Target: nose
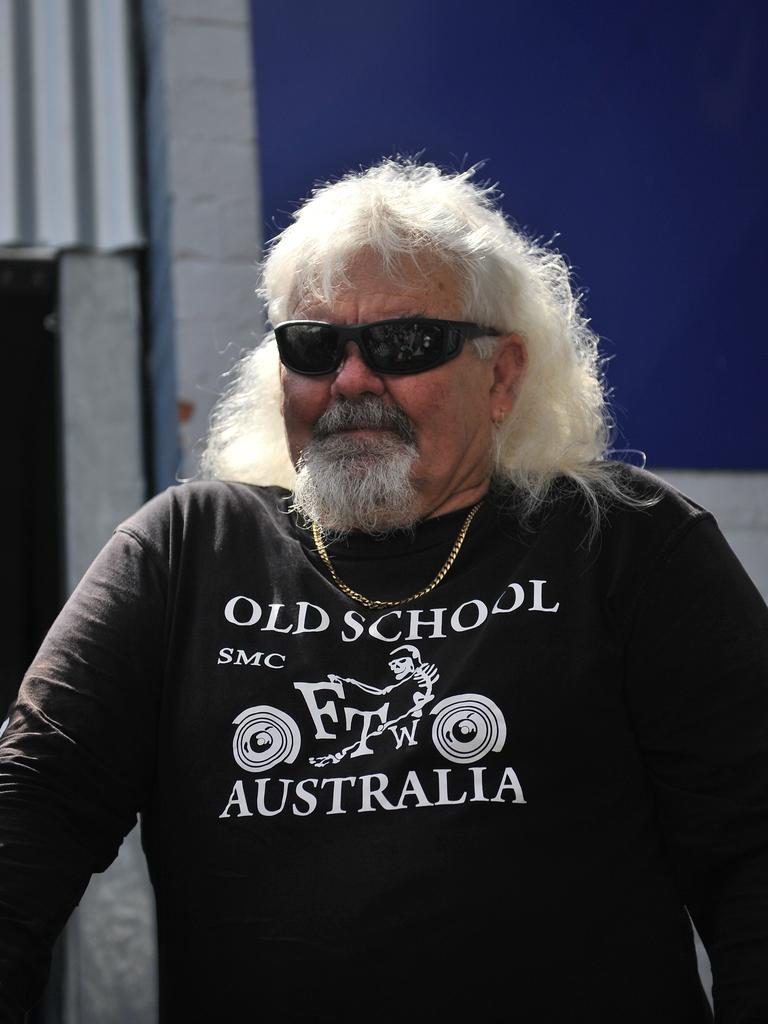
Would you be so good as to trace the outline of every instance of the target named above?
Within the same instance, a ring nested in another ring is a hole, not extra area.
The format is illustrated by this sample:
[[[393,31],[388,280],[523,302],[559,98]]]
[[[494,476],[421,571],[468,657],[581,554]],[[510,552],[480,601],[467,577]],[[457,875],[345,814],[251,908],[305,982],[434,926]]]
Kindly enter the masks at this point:
[[[385,385],[380,375],[366,365],[362,358],[360,350],[356,343],[348,342],[345,349],[344,359],[337,371],[331,387],[331,393],[335,396],[342,396],[348,398],[355,398],[367,394],[382,395],[385,390]]]

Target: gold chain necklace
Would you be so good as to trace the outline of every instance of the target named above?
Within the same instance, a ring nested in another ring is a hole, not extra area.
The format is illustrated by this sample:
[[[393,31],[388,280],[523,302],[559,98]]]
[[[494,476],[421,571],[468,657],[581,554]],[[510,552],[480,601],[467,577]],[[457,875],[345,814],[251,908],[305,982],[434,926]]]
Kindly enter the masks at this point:
[[[391,600],[378,600],[369,598],[352,589],[339,578],[333,566],[323,541],[319,527],[313,521],[312,532],[317,551],[330,573],[334,582],[342,592],[367,608],[375,609],[393,607],[406,604],[426,595],[436,588],[447,574],[453,565],[461,548],[471,523],[483,503],[479,502],[472,507],[463,523],[447,559],[434,578],[428,585],[410,596],[401,599]]]

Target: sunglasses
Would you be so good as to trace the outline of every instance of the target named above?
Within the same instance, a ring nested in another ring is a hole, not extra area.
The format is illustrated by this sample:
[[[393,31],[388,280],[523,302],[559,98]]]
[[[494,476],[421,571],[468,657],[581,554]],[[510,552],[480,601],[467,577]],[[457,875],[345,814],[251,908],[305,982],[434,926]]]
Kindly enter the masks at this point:
[[[282,363],[293,372],[309,376],[330,374],[339,368],[343,359],[347,343],[352,340],[357,344],[364,362],[370,369],[383,374],[414,374],[432,369],[456,357],[460,352],[465,341],[488,336],[499,336],[499,331],[472,323],[422,318],[400,318],[359,325],[336,325],[323,322],[299,320],[283,322],[275,326],[274,331]]]

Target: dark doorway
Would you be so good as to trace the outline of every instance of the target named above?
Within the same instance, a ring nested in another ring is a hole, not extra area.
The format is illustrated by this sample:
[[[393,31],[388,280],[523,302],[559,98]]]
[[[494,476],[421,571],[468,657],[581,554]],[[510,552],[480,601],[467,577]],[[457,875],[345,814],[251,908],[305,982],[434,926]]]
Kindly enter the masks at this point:
[[[0,557],[3,566],[2,621],[8,626],[0,650],[0,723],[15,698],[24,673],[61,605],[63,592],[60,484],[58,430],[59,416],[57,380],[58,340],[56,325],[57,289],[57,264],[54,260],[0,259],[0,353],[3,369],[4,394],[0,409],[0,440],[4,462],[4,490],[0,508]],[[61,948],[54,949],[50,980],[39,1008],[27,1016],[28,1024],[57,1024],[61,1019],[61,977],[63,966]]]
[[[0,299],[4,393],[0,409],[0,436],[4,461],[4,493],[0,508],[0,556],[3,564],[2,619],[7,628],[0,650],[0,722],[15,697],[21,678],[58,610],[62,595],[58,440],[56,300],[57,264],[52,260],[0,260]]]

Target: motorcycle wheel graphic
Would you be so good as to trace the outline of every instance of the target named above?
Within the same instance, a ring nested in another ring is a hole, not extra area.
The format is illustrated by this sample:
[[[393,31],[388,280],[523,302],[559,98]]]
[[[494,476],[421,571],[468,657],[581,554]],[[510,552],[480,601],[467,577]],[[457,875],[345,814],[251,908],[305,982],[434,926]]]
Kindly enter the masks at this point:
[[[245,709],[235,718],[233,724],[237,725],[233,740],[233,756],[238,765],[248,772],[260,772],[268,770],[282,762],[292,763],[298,754],[301,742],[299,730],[294,720],[284,712],[271,706],[261,705]]]
[[[459,764],[469,764],[479,760],[492,751],[497,752],[501,750],[506,739],[506,724],[502,712],[492,700],[480,694],[462,694],[444,699],[432,708],[431,713],[434,718],[432,730],[432,739],[438,751],[449,761]]]

